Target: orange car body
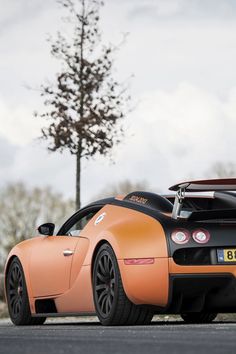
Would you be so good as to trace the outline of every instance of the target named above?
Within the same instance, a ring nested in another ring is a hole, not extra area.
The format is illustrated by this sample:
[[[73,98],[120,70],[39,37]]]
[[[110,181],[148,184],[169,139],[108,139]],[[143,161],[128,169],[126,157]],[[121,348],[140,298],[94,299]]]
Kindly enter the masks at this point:
[[[127,295],[134,304],[152,304],[164,307],[167,303],[169,283],[168,278],[169,261],[165,236],[162,226],[150,217],[139,212],[116,206],[108,205],[99,210],[81,232],[79,237],[57,236],[40,236],[24,241],[13,248],[8,257],[7,264],[15,256],[19,258],[23,267],[26,280],[31,312],[35,313],[35,303],[36,299],[54,298],[58,313],[95,313],[92,292],[92,265],[94,253],[97,245],[107,241],[114,249],[119,265],[123,284]],[[154,264],[138,265],[125,265],[124,259],[153,258]],[[64,257],[62,251],[66,249],[74,250],[73,257]],[[95,226],[95,219],[103,213],[107,213],[105,219]],[[143,234],[147,235],[143,239]]]
[[[70,235],[38,236],[20,243],[13,248],[8,257],[5,270],[6,274],[13,258],[17,257],[22,265],[26,281],[31,313],[36,316],[46,312],[39,305],[48,299],[52,299],[55,305],[54,311],[48,311],[48,315],[90,314],[95,313],[93,294],[92,276],[94,260],[98,249],[104,243],[108,243],[114,251],[117,260],[124,289],[129,300],[136,305],[151,305],[157,313],[177,313],[189,310],[189,306],[198,312],[209,305],[208,297],[215,304],[217,300],[219,305],[213,305],[212,309],[217,310],[232,311],[236,305],[236,301],[232,299],[234,295],[233,285],[236,275],[236,262],[222,263],[214,262],[210,260],[206,261],[207,257],[212,257],[213,251],[224,248],[236,249],[236,236],[232,236],[236,227],[233,222],[222,225],[217,222],[211,223],[200,221],[174,220],[168,211],[159,211],[158,217],[153,217],[156,211],[146,205],[149,197],[144,193],[135,192],[125,199],[119,198],[99,206],[78,236],[72,237]],[[171,233],[174,229],[185,228],[190,232],[201,227],[208,228],[212,237],[207,245],[199,245],[191,239],[190,244],[174,245],[171,239]],[[192,264],[184,261],[184,255],[190,249],[196,260],[199,247],[203,250],[204,262],[198,261]],[[226,236],[225,241],[219,235],[219,229],[224,233],[230,232],[230,236]],[[205,197],[209,201],[215,197]],[[224,302],[225,295],[229,300]]]

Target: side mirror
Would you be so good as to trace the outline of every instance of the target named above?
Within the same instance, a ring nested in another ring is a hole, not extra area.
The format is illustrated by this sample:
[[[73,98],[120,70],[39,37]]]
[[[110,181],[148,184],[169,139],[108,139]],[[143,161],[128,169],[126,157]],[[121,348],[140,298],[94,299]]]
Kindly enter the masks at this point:
[[[55,226],[55,224],[51,223],[47,223],[40,225],[38,228],[38,232],[43,235],[52,236],[54,232]]]

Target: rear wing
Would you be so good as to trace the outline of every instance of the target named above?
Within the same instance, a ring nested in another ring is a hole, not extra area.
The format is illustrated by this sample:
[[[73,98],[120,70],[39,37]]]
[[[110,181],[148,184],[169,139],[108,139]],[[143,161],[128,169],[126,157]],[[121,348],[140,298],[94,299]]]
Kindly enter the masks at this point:
[[[201,180],[184,182],[174,185],[169,188],[169,190],[173,191],[177,191],[181,189],[185,190],[185,192],[192,192],[223,191],[236,191],[236,178],[227,178],[223,179],[219,179]]]
[[[223,179],[218,179],[204,180],[190,181],[184,182],[171,186],[169,190],[177,192],[175,198],[174,206],[172,213],[172,218],[176,219],[181,218],[181,211],[186,192],[199,192],[222,191],[236,191],[236,178],[227,178]],[[194,212],[189,215],[185,215],[184,218],[188,218],[190,220],[195,220],[199,219],[200,215],[196,215],[199,212]],[[229,217],[236,212],[231,210],[231,212],[225,213]],[[212,218],[213,214],[208,212],[208,218]],[[214,216],[219,216],[219,210],[217,214],[216,210]],[[207,215],[205,214],[205,218],[207,218]],[[207,213],[202,211],[202,213]],[[221,213],[222,216],[222,210]],[[201,216],[204,217],[204,215]]]

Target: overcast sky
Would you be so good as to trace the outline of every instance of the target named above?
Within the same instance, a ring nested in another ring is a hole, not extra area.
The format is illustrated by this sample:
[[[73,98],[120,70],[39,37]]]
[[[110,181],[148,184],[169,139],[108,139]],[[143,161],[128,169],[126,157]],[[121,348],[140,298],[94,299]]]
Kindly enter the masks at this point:
[[[114,164],[107,158],[98,158],[94,161],[84,162],[82,176],[83,204],[88,201],[107,185],[127,179],[135,181],[146,180],[153,189],[165,192],[171,184],[190,177],[199,178],[206,177],[205,173],[214,162],[221,161],[235,162],[236,152],[236,4],[236,0],[107,0],[102,11],[101,25],[105,42],[119,42],[123,32],[130,32],[126,42],[117,55],[115,75],[122,81],[134,73],[131,83],[132,97],[137,106],[127,119],[127,133],[123,143],[114,149]],[[55,0],[0,0],[0,164],[0,187],[11,181],[24,181],[31,186],[38,186],[50,185],[67,196],[74,196],[75,182],[75,160],[68,154],[49,154],[43,144],[37,140],[43,121],[33,118],[33,111],[42,109],[42,101],[36,88],[45,80],[52,79],[59,65],[50,58],[49,46],[46,40],[48,33],[54,34],[61,26],[60,18],[63,13]],[[35,87],[30,91],[27,86]]]

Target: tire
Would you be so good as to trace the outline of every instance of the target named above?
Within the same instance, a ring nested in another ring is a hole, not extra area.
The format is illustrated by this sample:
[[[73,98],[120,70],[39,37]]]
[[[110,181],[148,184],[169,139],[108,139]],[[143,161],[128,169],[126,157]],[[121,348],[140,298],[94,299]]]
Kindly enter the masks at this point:
[[[183,320],[187,323],[193,323],[191,324],[198,323],[210,323],[217,317],[217,313],[200,312],[198,313],[182,313],[181,316]]]
[[[114,252],[110,245],[106,243],[107,244],[102,245],[96,256],[93,269],[93,293],[95,306],[97,315],[102,325],[108,326],[121,325],[145,325],[150,324],[153,316],[153,312],[147,306],[135,305],[128,299],[124,291],[118,265]]]
[[[45,317],[41,317],[37,318],[36,317],[32,317],[30,309],[28,296],[24,273],[22,266],[18,258],[14,258],[10,265],[9,269],[7,273],[6,282],[6,293],[7,297],[8,309],[11,320],[14,324],[18,326],[23,325],[40,325],[44,323],[46,319]]]

